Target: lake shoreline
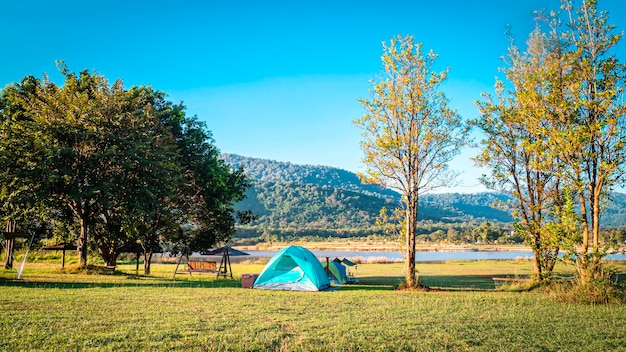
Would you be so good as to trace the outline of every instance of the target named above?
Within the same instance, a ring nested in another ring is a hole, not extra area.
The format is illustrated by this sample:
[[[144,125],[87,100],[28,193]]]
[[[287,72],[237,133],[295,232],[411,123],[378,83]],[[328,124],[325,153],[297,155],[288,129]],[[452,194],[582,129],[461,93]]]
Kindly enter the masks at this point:
[[[401,247],[397,242],[387,241],[378,242],[342,241],[314,242],[310,242],[296,241],[298,242],[262,243],[254,245],[234,245],[235,248],[244,251],[277,251],[290,245],[298,245],[306,248],[310,250],[321,251],[338,251],[361,252],[396,252],[403,251]],[[444,244],[418,244],[416,247],[416,252],[532,252],[529,247],[522,245],[466,245]]]

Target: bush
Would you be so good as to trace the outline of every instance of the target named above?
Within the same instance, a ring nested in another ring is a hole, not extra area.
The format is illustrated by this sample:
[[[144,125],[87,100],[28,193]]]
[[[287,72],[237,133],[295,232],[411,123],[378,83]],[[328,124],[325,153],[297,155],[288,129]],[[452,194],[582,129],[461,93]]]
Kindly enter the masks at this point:
[[[584,283],[577,279],[570,282],[561,282],[551,285],[551,292],[559,302],[570,303],[595,304],[617,304],[626,303],[626,291],[624,285],[618,282],[616,274],[609,268],[604,268],[595,279],[588,283]]]

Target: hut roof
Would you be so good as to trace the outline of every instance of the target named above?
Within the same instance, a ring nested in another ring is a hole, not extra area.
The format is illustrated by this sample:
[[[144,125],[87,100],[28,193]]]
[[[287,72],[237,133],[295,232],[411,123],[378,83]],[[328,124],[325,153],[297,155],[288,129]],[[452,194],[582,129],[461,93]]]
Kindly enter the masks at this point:
[[[62,244],[59,244],[48,246],[41,248],[44,250],[77,250],[77,246],[72,244],[64,243],[60,243]]]
[[[225,247],[221,247],[205,252],[200,253],[203,255],[223,255],[227,252],[229,256],[242,256],[249,255],[248,253],[235,249],[229,246],[223,246]]]

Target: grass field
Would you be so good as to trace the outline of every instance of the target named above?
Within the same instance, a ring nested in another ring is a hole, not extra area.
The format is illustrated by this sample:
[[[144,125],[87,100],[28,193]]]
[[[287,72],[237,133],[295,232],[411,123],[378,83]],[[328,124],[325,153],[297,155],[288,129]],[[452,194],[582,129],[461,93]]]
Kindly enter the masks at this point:
[[[526,276],[531,270],[529,261],[509,262],[484,261],[417,264],[422,283],[442,289],[430,292],[410,292],[392,290],[403,276],[401,264],[359,264],[360,285],[346,286],[334,291],[309,293],[268,291],[243,289],[239,280],[216,280],[210,275],[179,275],[172,280],[173,264],[154,264],[152,277],[134,276],[134,265],[122,265],[115,273],[89,274],[60,270],[56,264],[28,263],[22,275],[26,280],[15,281],[16,271],[0,271],[0,350],[12,351],[27,350],[85,350],[124,351],[128,350],[189,351],[309,351],[420,350],[485,351],[626,351],[626,305],[588,305],[559,303],[549,294],[538,292],[514,292],[494,291],[493,276]],[[260,273],[263,264],[233,264],[235,279],[246,273]],[[567,273],[569,268],[559,267],[559,272]]]

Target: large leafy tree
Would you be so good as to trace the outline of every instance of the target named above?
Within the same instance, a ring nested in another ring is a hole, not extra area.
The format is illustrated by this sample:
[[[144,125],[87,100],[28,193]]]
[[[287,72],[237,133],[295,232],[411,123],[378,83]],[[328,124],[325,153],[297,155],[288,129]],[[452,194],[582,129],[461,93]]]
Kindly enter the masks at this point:
[[[364,162],[367,169],[363,176],[365,182],[376,183],[394,189],[401,193],[404,213],[404,233],[407,253],[405,258],[406,280],[405,284],[409,287],[419,286],[415,271],[415,248],[418,207],[420,194],[450,184],[455,175],[448,169],[448,164],[459,152],[459,148],[466,142],[465,131],[461,118],[455,111],[449,108],[448,100],[440,89],[447,76],[447,71],[438,73],[431,70],[437,55],[432,52],[424,54],[420,43],[414,43],[412,36],[400,37],[391,40],[389,44],[383,43],[383,73],[377,81],[373,81],[369,99],[360,100],[366,111],[364,116],[355,120],[355,125],[362,129],[364,139],[361,144],[365,155]]]
[[[116,259],[120,252],[138,250],[136,232],[132,231],[133,220],[146,213],[151,214],[161,198],[170,195],[178,184],[180,176],[179,166],[176,162],[176,147],[170,132],[161,122],[158,105],[164,94],[153,90],[149,87],[134,87],[120,95],[121,103],[118,114],[112,118],[108,126],[108,138],[111,146],[104,158],[106,182],[112,184],[112,192],[107,194],[96,210],[97,216],[93,227],[94,239],[100,253],[108,265],[115,266]]]
[[[6,255],[4,264],[5,268],[12,268],[16,233],[22,232],[22,237],[26,230],[43,226],[44,210],[38,206],[37,198],[32,186],[32,178],[28,171],[36,165],[33,161],[34,154],[38,141],[33,139],[25,138],[26,131],[30,128],[32,121],[28,116],[23,103],[27,96],[35,91],[40,84],[39,80],[31,76],[25,78],[19,83],[15,83],[8,86],[0,92],[0,218],[6,225],[4,229]]]
[[[154,251],[161,251],[161,245],[167,242],[169,238],[168,234],[180,232],[181,224],[186,223],[186,215],[179,203],[180,190],[184,185],[183,175],[184,171],[180,159],[180,152],[171,126],[185,117],[183,104],[175,105],[165,99],[165,93],[153,90],[148,87],[136,87],[133,94],[140,95],[145,101],[145,105],[149,106],[155,119],[158,124],[153,126],[158,137],[150,139],[143,147],[144,162],[137,165],[132,187],[138,190],[134,199],[128,206],[133,211],[125,213],[125,233],[132,241],[123,244],[123,249],[131,248],[142,249],[144,257],[144,271],[146,275],[150,274],[150,262]]]
[[[247,213],[238,214],[233,208],[235,202],[242,199],[249,184],[242,170],[233,170],[221,160],[208,130],[195,118],[186,118],[183,105],[174,105],[164,99],[165,94],[146,87],[124,88],[121,79],[111,84],[100,74],[83,71],[78,74],[70,72],[62,62],[59,67],[65,79],[64,86],[58,86],[45,77],[42,81],[28,77],[4,96],[2,134],[8,137],[0,143],[0,160],[5,168],[1,176],[3,213],[7,218],[16,214],[4,211],[9,200],[29,199],[31,205],[45,209],[56,218],[54,223],[67,222],[68,214],[72,214],[79,230],[80,265],[86,265],[88,245],[97,250],[108,265],[114,265],[120,252],[142,247],[148,263],[152,252],[165,243],[183,243],[191,249],[207,249],[232,235],[237,217],[245,221]]]
[[[562,1],[563,13],[552,13],[545,17],[550,33],[543,33],[538,29],[531,35],[526,54],[521,56],[515,47],[510,54],[510,65],[506,72],[511,88],[507,100],[503,99],[503,84],[498,85],[500,101],[495,103],[488,99],[480,105],[483,113],[479,126],[486,132],[485,149],[477,161],[492,168],[492,179],[501,185],[508,183],[518,200],[518,217],[537,256],[550,257],[544,264],[550,264],[558,251],[554,236],[566,237],[569,249],[577,261],[578,273],[583,284],[588,284],[601,273],[601,259],[605,253],[600,242],[600,215],[612,188],[623,182],[626,159],[626,112],[623,98],[625,79],[625,66],[615,56],[614,49],[621,37],[608,22],[608,14],[598,10],[596,0],[583,0],[576,9],[571,1]],[[579,214],[576,215],[570,194],[578,203]]]
[[[482,182],[490,188],[513,195],[513,214],[517,220],[515,228],[534,252],[534,277],[539,281],[550,274],[558,257],[561,244],[562,231],[557,231],[563,207],[563,191],[560,160],[551,153],[550,140],[546,138],[546,131],[555,128],[554,122],[562,119],[570,113],[564,93],[566,84],[563,78],[566,73],[561,56],[561,43],[558,36],[547,35],[538,28],[530,34],[524,53],[515,45],[510,46],[504,71],[508,82],[496,81],[496,101],[487,94],[485,100],[478,103],[482,116],[473,123],[484,132],[481,152],[475,159],[477,165],[490,168],[490,174],[483,177]]]
[[[589,283],[599,272],[603,251],[600,245],[600,215],[612,188],[622,183],[626,164],[626,107],[624,103],[624,89],[626,81],[625,66],[616,56],[615,49],[623,35],[614,31],[615,27],[608,23],[608,12],[599,10],[595,0],[585,0],[575,9],[571,1],[563,1],[563,7],[569,15],[566,28],[563,32],[567,47],[567,63],[571,68],[569,91],[575,112],[562,121],[562,128],[554,130],[551,136],[555,153],[559,153],[568,171],[566,175],[577,196],[581,211],[582,242],[578,253],[580,274],[583,283]]]
[[[60,70],[65,78],[64,86],[59,86],[45,79],[24,102],[28,115],[32,120],[31,131],[24,137],[39,140],[34,160],[37,165],[31,173],[39,199],[46,200],[48,207],[60,209],[66,207],[71,210],[79,224],[80,231],[78,239],[80,265],[86,265],[91,232],[102,218],[106,221],[107,211],[115,206],[113,196],[129,190],[118,182],[126,178],[128,170],[141,155],[121,143],[126,136],[119,126],[127,124],[131,127],[143,129],[143,134],[150,130],[150,120],[144,116],[137,121],[136,117],[144,112],[141,106],[129,99],[120,79],[111,85],[103,76],[84,71],[79,74],[72,73],[61,63]],[[109,252],[100,250],[106,258]]]
[[[173,114],[180,117],[170,121],[170,127],[178,147],[182,173],[184,178],[182,187],[177,192],[175,202],[178,209],[182,210],[185,215],[185,224],[179,231],[173,234],[172,241],[178,244],[179,250],[191,250],[198,251],[207,250],[218,243],[227,241],[233,235],[236,223],[247,224],[252,218],[251,213],[247,211],[241,212],[234,209],[236,203],[244,199],[246,190],[251,186],[250,180],[246,177],[242,168],[232,169],[220,156],[219,150],[215,147],[212,137],[205,124],[199,121],[194,117],[186,117],[180,114]],[[183,106],[173,107],[180,111]]]

